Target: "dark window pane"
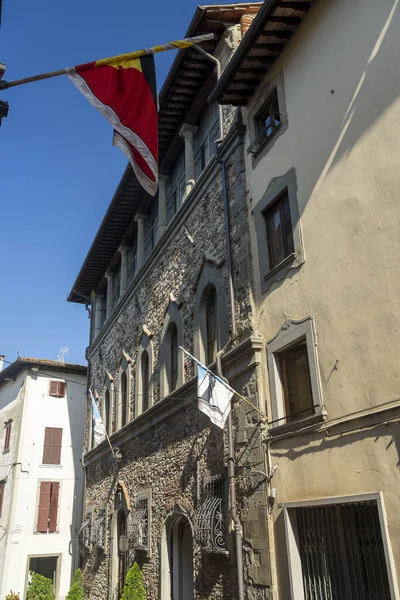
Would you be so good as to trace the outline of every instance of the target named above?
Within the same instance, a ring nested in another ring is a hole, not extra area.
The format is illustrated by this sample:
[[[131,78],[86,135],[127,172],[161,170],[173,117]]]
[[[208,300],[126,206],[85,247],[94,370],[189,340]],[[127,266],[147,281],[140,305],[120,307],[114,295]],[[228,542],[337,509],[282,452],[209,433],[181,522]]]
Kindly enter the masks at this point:
[[[217,325],[216,302],[216,291],[214,287],[210,291],[207,299],[206,310],[206,333],[207,337],[206,356],[207,364],[210,364],[214,362],[216,358],[217,348]]]
[[[281,118],[280,114],[278,98],[276,89],[266,103],[266,105],[264,109],[260,115],[256,120],[258,129],[261,136],[268,138],[273,135],[273,134],[277,128],[281,123]]]
[[[275,267],[294,251],[294,245],[289,201],[288,194],[286,193],[278,199],[264,214],[266,225],[269,256],[270,269]]]
[[[149,406],[149,358],[148,353],[145,349],[142,354],[141,361],[141,367],[142,389],[142,411],[148,410]]]
[[[105,395],[105,427],[108,435],[110,435],[111,431],[111,413],[110,398],[110,394],[109,390],[106,390]]]
[[[170,347],[170,361],[168,377],[169,389],[169,393],[176,389],[177,385],[178,375],[178,335],[177,328],[175,323],[171,323],[169,327],[169,336],[168,336]]]
[[[283,387],[285,411],[288,421],[293,414],[295,418],[301,418],[313,414],[313,404],[309,366],[306,342],[303,342],[280,354],[282,382]]]
[[[125,425],[127,421],[127,410],[128,404],[129,398],[128,400],[127,385],[127,376],[125,372],[122,372],[121,377],[121,426]]]

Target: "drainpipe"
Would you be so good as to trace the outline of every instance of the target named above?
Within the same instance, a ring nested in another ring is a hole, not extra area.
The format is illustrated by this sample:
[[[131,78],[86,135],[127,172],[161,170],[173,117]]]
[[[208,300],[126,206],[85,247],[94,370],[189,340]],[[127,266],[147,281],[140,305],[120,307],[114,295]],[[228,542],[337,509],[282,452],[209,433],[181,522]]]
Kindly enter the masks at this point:
[[[232,273],[231,248],[229,233],[230,229],[229,224],[229,206],[227,188],[226,165],[219,153],[220,145],[223,139],[223,114],[222,105],[219,105],[220,138],[216,142],[216,159],[221,167],[224,211],[225,236],[227,259],[227,263],[229,287],[229,292],[232,322],[231,339],[232,341],[236,339],[237,329],[236,325],[235,302],[235,298]],[[216,64],[217,74],[217,81],[220,79],[222,71],[221,64],[219,60],[199,46],[195,44],[192,47]]]
[[[229,486],[230,512],[234,525],[238,587],[238,600],[244,600],[243,556],[242,545],[242,526],[237,512],[236,501],[236,488],[234,447],[232,412],[231,410],[228,416],[228,472]],[[229,231],[229,208],[227,188],[226,165],[220,156],[219,151],[220,145],[223,139],[223,117],[222,106],[219,105],[220,136],[216,143],[216,159],[221,167],[224,210],[225,240],[226,244],[228,276],[229,284],[229,292],[231,312],[231,341],[235,340],[237,333],[235,307],[235,299],[232,273],[231,250]],[[222,70],[220,61],[215,57],[207,52],[198,45],[191,46],[216,64],[217,74],[217,81],[221,76]],[[223,377],[221,359],[225,347],[217,353],[216,360],[217,373],[224,381],[228,381]]]
[[[232,409],[229,413],[227,422],[228,424],[228,472],[229,488],[230,510],[231,517],[234,523],[235,546],[236,550],[236,558],[238,585],[238,600],[244,600],[243,555],[242,544],[242,526],[237,512],[236,501],[235,459],[234,454],[233,424],[232,419]],[[228,382],[222,373],[221,357],[226,347],[217,352],[216,360],[217,374],[223,381]]]

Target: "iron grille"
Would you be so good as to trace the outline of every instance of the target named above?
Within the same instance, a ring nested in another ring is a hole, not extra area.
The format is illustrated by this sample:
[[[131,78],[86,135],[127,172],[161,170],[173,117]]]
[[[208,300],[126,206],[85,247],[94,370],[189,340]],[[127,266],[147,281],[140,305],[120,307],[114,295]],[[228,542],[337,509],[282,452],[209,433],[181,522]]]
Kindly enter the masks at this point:
[[[80,528],[78,533],[78,537],[81,553],[83,553],[84,549],[90,549],[91,541],[91,528],[92,518],[91,514],[87,513],[86,519],[82,524]]]
[[[105,550],[106,545],[107,527],[107,512],[106,508],[102,508],[99,510],[99,514],[93,526],[93,531],[92,538],[97,548],[102,549],[100,550]]]
[[[197,542],[206,552],[215,553],[227,553],[225,515],[224,504],[225,478],[221,473],[205,480],[202,490],[201,498],[196,513],[196,538]]]
[[[391,598],[383,544],[376,502],[360,502],[362,503],[332,505],[297,509],[297,521],[305,600],[387,600]]]
[[[136,503],[135,511],[132,517],[131,525],[132,529],[132,543],[135,549],[140,549],[147,550],[149,545],[149,498],[139,498]]]

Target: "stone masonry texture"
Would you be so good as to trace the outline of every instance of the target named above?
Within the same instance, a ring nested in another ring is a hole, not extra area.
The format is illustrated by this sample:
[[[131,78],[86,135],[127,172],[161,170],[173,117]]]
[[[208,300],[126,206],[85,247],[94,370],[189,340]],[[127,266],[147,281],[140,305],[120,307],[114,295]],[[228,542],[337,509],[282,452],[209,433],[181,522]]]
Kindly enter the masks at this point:
[[[86,507],[92,507],[94,520],[102,506],[108,508],[106,549],[102,552],[93,545],[82,553],[82,566],[86,595],[92,600],[105,600],[117,598],[111,586],[111,565],[113,552],[112,531],[116,491],[122,481],[132,508],[138,491],[151,489],[151,517],[150,550],[148,554],[129,555],[129,565],[135,558],[142,568],[148,600],[160,599],[160,564],[162,531],[167,517],[173,511],[186,515],[194,531],[193,554],[195,599],[232,600],[237,597],[237,578],[232,527],[227,513],[226,520],[229,556],[205,553],[196,543],[195,514],[198,503],[198,483],[207,475],[227,471],[227,433],[214,426],[197,407],[194,382],[190,393],[193,400],[172,414],[154,420],[139,434],[126,435],[115,431],[110,440],[121,450],[122,458],[116,462],[109,451],[100,452],[106,441],[87,455]],[[198,279],[207,260],[218,267],[225,291],[227,324],[231,323],[225,239],[221,168],[213,158],[203,175],[206,183],[196,183],[189,211],[183,206],[168,228],[159,244],[164,246],[157,255],[157,245],[142,271],[139,283],[132,282],[120,307],[88,351],[90,366],[90,386],[102,397],[107,371],[116,381],[123,350],[131,358],[129,390],[130,419],[135,413],[135,363],[144,325],[150,333],[153,350],[153,403],[158,407],[169,400],[160,398],[159,354],[163,321],[171,297],[175,298],[182,315],[184,331],[184,346],[192,353],[194,346],[193,320]],[[269,558],[267,542],[267,515],[265,485],[262,481],[254,485],[252,470],[265,471],[259,416],[248,405],[238,404],[234,416],[236,442],[238,507],[244,534],[244,564],[247,598],[256,600],[269,598]],[[236,299],[237,345],[253,333],[252,314],[250,248],[246,210],[246,186],[243,155],[243,132],[240,125],[234,125],[224,145],[222,154],[227,166],[233,277]],[[259,367],[255,365],[230,378],[230,383],[259,407]],[[185,358],[184,378],[187,383],[194,375],[192,360]],[[188,239],[184,227],[191,233],[193,243]],[[181,395],[178,388],[173,394],[178,400]],[[123,429],[129,431],[134,424],[130,423]],[[138,419],[146,421],[146,413]]]

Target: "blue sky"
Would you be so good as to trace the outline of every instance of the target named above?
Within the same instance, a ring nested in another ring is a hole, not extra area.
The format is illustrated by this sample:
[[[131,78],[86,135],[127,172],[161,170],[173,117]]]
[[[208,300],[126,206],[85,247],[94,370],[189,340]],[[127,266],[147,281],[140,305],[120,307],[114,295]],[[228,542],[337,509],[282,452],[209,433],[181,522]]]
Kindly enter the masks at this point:
[[[84,363],[84,352],[88,342],[89,323],[85,308],[65,301],[126,165],[123,153],[112,145],[112,128],[102,116],[91,106],[66,77],[62,76],[0,92],[0,99],[9,101],[9,115],[0,129],[0,236],[2,251],[0,334],[0,353],[5,353],[7,361],[14,361],[17,355],[56,359],[61,346],[70,348],[65,360]],[[169,41],[183,36],[198,4],[192,0],[153,0],[148,2],[91,0],[3,0],[3,17],[0,32],[0,61],[7,64],[5,79],[10,80],[57,69]],[[170,51],[156,57],[157,81],[160,89],[176,52]]]

